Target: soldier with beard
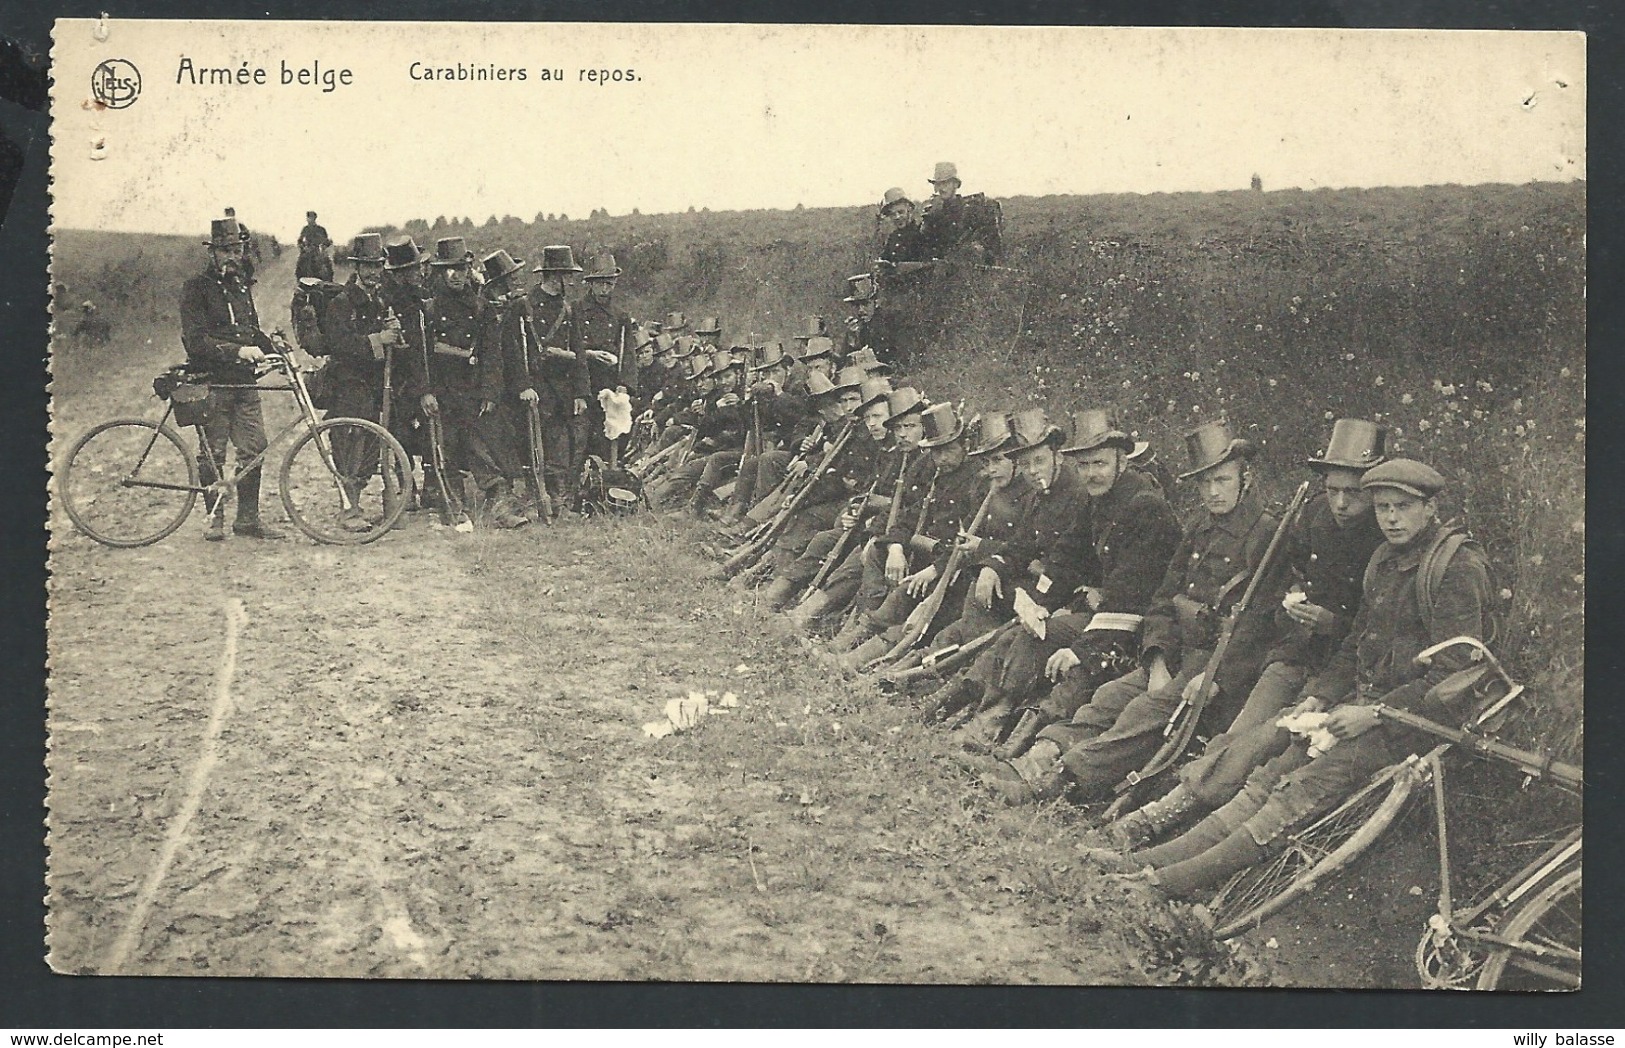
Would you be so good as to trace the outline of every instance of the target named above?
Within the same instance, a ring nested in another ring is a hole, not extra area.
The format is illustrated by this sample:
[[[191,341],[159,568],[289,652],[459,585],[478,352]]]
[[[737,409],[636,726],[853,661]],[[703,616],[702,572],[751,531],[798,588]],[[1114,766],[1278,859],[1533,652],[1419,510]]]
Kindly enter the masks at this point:
[[[183,342],[191,370],[210,382],[246,388],[209,388],[209,419],[199,427],[199,474],[204,485],[216,482],[215,465],[224,463],[228,439],[240,462],[264,451],[267,443],[258,389],[251,388],[256,382],[254,366],[279,347],[260,329],[251,293],[242,273],[242,243],[235,220],[213,220],[206,271],[188,279],[183,287],[179,312]],[[246,538],[273,539],[283,536],[262,523],[259,516],[260,466],[245,472],[237,479],[237,502],[233,533]],[[223,509],[219,496],[209,491],[204,498],[211,519],[204,538],[213,541],[225,539]]]
[[[404,343],[398,323],[387,322],[387,307],[381,297],[385,260],[381,233],[357,234],[346,259],[354,268],[346,287],[328,303],[325,321],[321,326],[329,353],[327,416],[380,420],[384,393],[385,357]],[[377,472],[376,449],[358,434],[338,434],[333,441],[333,454],[354,503],[368,480]],[[344,530],[360,533],[371,527],[354,505],[339,522]]]
[[[576,449],[574,471],[578,476],[588,454],[596,455],[607,462],[612,458],[612,444],[605,432],[605,414],[603,400],[606,393],[619,393],[635,399],[639,393],[639,378],[631,318],[613,304],[613,294],[617,279],[623,272],[611,254],[605,252],[593,257],[583,278],[588,288],[588,297],[575,307],[570,349],[587,361],[589,395],[586,412],[587,430],[582,446]]]
[[[530,296],[530,318],[519,358],[506,382],[518,395],[505,401],[514,434],[528,434],[528,404],[536,404],[540,416],[543,444],[545,481],[555,506],[574,505],[579,474],[574,469],[578,450],[586,443],[590,384],[588,361],[573,340],[573,309],[566,295],[569,283],[582,271],[568,245],[544,246],[542,260],[532,271],[539,276]],[[533,511],[541,493],[534,493]]]
[[[515,494],[527,472],[504,400],[518,401],[517,382],[529,382],[530,372],[528,358],[534,349],[530,337],[531,315],[529,300],[523,289],[514,287],[514,277],[523,270],[523,262],[513,258],[506,250],[498,249],[480,260],[484,281],[481,288],[483,324],[479,346],[480,359],[500,371],[501,380],[492,380],[488,388],[503,393],[494,399],[482,399],[477,415],[492,437],[489,443],[492,479],[485,491],[493,521],[499,528],[510,529],[530,524],[530,519],[520,512]]]

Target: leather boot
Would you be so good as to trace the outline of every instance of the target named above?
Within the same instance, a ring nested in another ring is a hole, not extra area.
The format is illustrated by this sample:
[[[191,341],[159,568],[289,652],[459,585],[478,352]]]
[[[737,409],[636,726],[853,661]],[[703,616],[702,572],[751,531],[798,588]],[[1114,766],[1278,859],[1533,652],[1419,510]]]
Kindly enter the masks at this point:
[[[1013,707],[1003,695],[996,692],[992,702],[984,701],[982,708],[959,729],[964,736],[961,747],[971,753],[990,753],[1002,734],[1010,716],[1013,712]]]
[[[1008,761],[1025,753],[1043,729],[1050,723],[1049,718],[1038,709],[1030,708],[1023,711],[1020,718],[1004,743],[995,748],[992,752],[995,756]]]
[[[780,611],[790,602],[801,585],[790,579],[781,577],[773,580],[766,589],[762,591],[761,599],[771,610]]]
[[[1180,783],[1165,796],[1149,803],[1104,827],[1104,831],[1114,847],[1126,853],[1160,836],[1196,807],[1196,799]]]
[[[839,660],[843,668],[853,673],[862,673],[869,663],[885,655],[891,648],[892,642],[882,634],[872,636],[873,628],[861,620],[854,637],[863,639],[841,655]]]
[[[1231,834],[1233,828],[1215,813],[1207,816],[1182,835],[1164,843],[1135,853],[1135,857],[1141,864],[1159,868],[1176,864],[1192,858],[1214,847]]]
[[[980,682],[964,676],[950,682],[934,694],[922,717],[926,724],[938,723],[968,708],[973,708],[983,695],[984,685]]]
[[[789,614],[790,621],[801,632],[810,632],[819,617],[829,610],[830,596],[828,592],[819,588],[797,605]]]
[[[1217,888],[1233,874],[1256,864],[1268,856],[1269,850],[1255,842],[1249,832],[1244,828],[1231,833],[1219,843],[1186,860],[1157,868],[1158,881],[1165,892],[1173,897],[1184,898],[1200,895]]]
[[[1066,783],[1065,774],[1059,763],[1060,746],[1048,740],[1041,740],[1028,754],[1006,763],[995,771],[984,775],[983,783],[997,799],[1009,807],[1039,803],[1057,798],[1064,792]]]
[[[518,511],[511,485],[506,481],[501,481],[496,488],[490,509],[491,518],[496,527],[504,529],[516,529],[529,524],[530,520]]]

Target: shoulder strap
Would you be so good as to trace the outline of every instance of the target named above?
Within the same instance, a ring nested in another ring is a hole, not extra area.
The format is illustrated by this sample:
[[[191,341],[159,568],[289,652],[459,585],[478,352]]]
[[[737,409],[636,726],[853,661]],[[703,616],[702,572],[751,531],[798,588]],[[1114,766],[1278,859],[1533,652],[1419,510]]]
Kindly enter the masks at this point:
[[[1448,569],[1459,551],[1466,548],[1470,554],[1484,562],[1488,571],[1489,565],[1480,545],[1469,533],[1457,527],[1445,526],[1435,538],[1421,558],[1416,582],[1418,603],[1428,627],[1430,635],[1434,634],[1433,621],[1436,595]],[[1494,644],[1498,639],[1498,621],[1492,605],[1484,610],[1489,636],[1481,638],[1486,644]]]

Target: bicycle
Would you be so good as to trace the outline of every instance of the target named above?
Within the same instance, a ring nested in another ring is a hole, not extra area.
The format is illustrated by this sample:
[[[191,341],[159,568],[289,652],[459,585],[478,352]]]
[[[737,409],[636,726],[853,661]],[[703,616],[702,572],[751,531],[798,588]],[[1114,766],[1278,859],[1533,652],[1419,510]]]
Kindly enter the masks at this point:
[[[201,494],[224,500],[242,473],[262,464],[284,438],[297,434],[280,460],[280,498],[290,521],[315,541],[332,544],[364,544],[387,533],[407,507],[400,478],[411,476],[410,460],[398,441],[379,423],[354,417],[319,419],[301,368],[286,354],[267,354],[255,378],[283,374],[286,384],[182,383],[170,393],[162,420],[125,416],[99,423],[70,447],[57,474],[58,491],[64,509],[78,529],[95,541],[111,547],[130,548],[154,544],[181,528]],[[171,424],[198,425],[207,388],[292,392],[299,416],[268,440],[266,449],[228,471],[199,436],[199,447],[219,479],[209,485],[200,484],[198,460]],[[334,452],[335,443],[350,453],[346,459],[358,464],[353,475],[342,472]],[[365,529],[345,530],[359,510]]]
[[[1288,837],[1286,847],[1271,859],[1233,877],[1209,903],[1217,938],[1232,938],[1277,912],[1362,855],[1391,826],[1419,785],[1432,783],[1440,865],[1439,905],[1417,946],[1415,962],[1423,987],[1495,989],[1578,988],[1580,979],[1582,829],[1578,826],[1566,829],[1555,843],[1475,904],[1458,909],[1453,902],[1445,798],[1444,755],[1454,747],[1515,766],[1530,779],[1546,779],[1576,794],[1583,792],[1583,769],[1488,738],[1526,689],[1512,679],[1492,653],[1475,638],[1459,637],[1435,645],[1416,656],[1423,666],[1443,650],[1463,644],[1474,649],[1475,663],[1437,685],[1435,695],[1476,695],[1475,715],[1465,728],[1449,728],[1407,711],[1378,707],[1378,717],[1434,736],[1442,741],[1427,752],[1386,768],[1340,806]]]

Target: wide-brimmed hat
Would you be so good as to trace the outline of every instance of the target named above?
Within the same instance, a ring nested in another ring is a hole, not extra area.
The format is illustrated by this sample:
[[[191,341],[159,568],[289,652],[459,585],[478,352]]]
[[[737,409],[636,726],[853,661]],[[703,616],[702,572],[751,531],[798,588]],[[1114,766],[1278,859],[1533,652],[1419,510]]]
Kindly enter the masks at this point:
[[[589,258],[588,267],[584,273],[584,280],[602,280],[613,279],[621,275],[623,271],[617,264],[613,254],[609,252],[601,252]]]
[[[474,254],[467,248],[464,236],[438,238],[435,245],[435,255],[429,264],[434,267],[452,267],[470,264],[474,261]]]
[[[879,209],[882,214],[886,213],[895,205],[902,203],[914,204],[901,187],[891,187],[884,192]]]
[[[826,319],[820,315],[809,315],[801,318],[799,331],[792,337],[802,341],[827,334],[827,326]]]
[[[385,260],[381,233],[363,233],[354,236],[347,261],[358,264],[382,264]]]
[[[842,301],[849,303],[871,300],[878,296],[878,285],[872,273],[863,273],[847,277],[850,292]]]
[[[1360,485],[1363,491],[1379,487],[1391,487],[1424,499],[1430,499],[1446,486],[1448,480],[1434,468],[1416,460],[1404,458],[1395,458],[1382,463],[1366,471],[1361,480]]]
[[[234,218],[212,219],[209,239],[202,242],[205,246],[218,247],[223,247],[235,245],[241,242],[240,226]]]
[[[833,380],[837,389],[842,391],[849,390],[862,390],[867,378],[860,368],[842,367],[835,374]]]
[[[933,175],[928,181],[933,184],[937,184],[949,181],[959,181],[956,165],[952,162],[937,162],[935,166]]]
[[[1003,449],[1006,454],[1014,455],[1042,446],[1058,446],[1065,440],[1065,432],[1052,422],[1044,408],[1033,407],[1013,412],[1010,417],[1010,444]]]
[[[1013,436],[1009,413],[1004,411],[992,411],[982,415],[975,421],[976,436],[968,455],[979,456],[1007,449]]]
[[[679,359],[684,359],[693,355],[698,351],[699,343],[689,334],[675,336],[676,347],[675,356]]]
[[[891,365],[879,360],[871,347],[864,347],[847,357],[845,363],[849,366],[861,367],[868,373],[874,375],[887,375],[893,372]]]
[[[696,324],[693,329],[693,333],[697,335],[717,335],[721,333],[721,327],[719,319],[714,316],[703,316]]]
[[[688,322],[685,314],[681,312],[669,312],[664,321],[664,327],[666,331],[674,333],[681,333],[686,331],[688,327]]]
[[[1178,480],[1186,480],[1235,458],[1251,459],[1256,453],[1258,447],[1249,440],[1233,437],[1228,424],[1222,421],[1213,421],[1201,425],[1185,434],[1185,439],[1189,470],[1178,475]]]
[[[734,368],[745,369],[747,365],[747,360],[727,350],[718,350],[712,355],[710,368],[708,373],[713,377],[719,376],[724,372]]]
[[[657,356],[663,354],[670,353],[674,355],[678,345],[677,340],[664,332],[659,332],[654,335]]]
[[[484,279],[489,283],[509,277],[523,268],[523,260],[516,260],[504,249],[497,249],[480,260]]]
[[[797,358],[799,361],[806,362],[834,355],[834,341],[826,336],[814,336],[807,339],[804,353],[800,354]]]
[[[421,250],[410,235],[402,234],[391,238],[384,246],[385,262],[385,271],[397,271],[412,268],[421,264],[428,257]]]
[[[1069,438],[1062,446],[1062,453],[1079,453],[1109,446],[1118,448],[1126,453],[1133,452],[1135,444],[1132,438],[1120,428],[1114,414],[1110,410],[1102,408],[1088,408],[1073,413],[1071,432]]]
[[[635,340],[635,348],[640,349],[656,341],[656,333],[641,325],[636,325],[637,334]]]
[[[551,245],[542,247],[542,257],[539,264],[531,271],[535,273],[560,272],[583,272],[582,267],[577,264],[573,256],[572,248],[567,245]]]
[[[893,390],[888,378],[877,376],[875,377],[865,377],[860,387],[862,401],[857,409],[860,413],[876,403],[887,401]],[[842,368],[842,375],[853,369],[849,368]]]
[[[922,417],[924,436],[919,445],[922,449],[946,445],[966,435],[966,428],[953,404],[948,402],[942,402],[925,407]]]
[[[821,372],[812,372],[807,379],[807,389],[809,396],[815,398],[825,396],[837,392],[841,387],[837,386],[832,380]]]
[[[700,352],[696,351],[687,357],[688,379],[698,379],[702,377],[711,377],[711,367],[714,360],[714,354],[707,352]]]
[[[921,413],[931,406],[931,402],[915,387],[903,387],[888,394],[889,417],[888,426],[900,419],[913,414]]]
[[[1385,457],[1388,428],[1367,420],[1355,418],[1343,418],[1335,421],[1327,447],[1320,455],[1306,460],[1309,466],[1319,472],[1332,468],[1342,468],[1360,471],[1367,470],[1381,463]]]
[[[784,350],[782,343],[777,341],[771,341],[762,346],[756,361],[751,370],[756,371],[766,370],[778,366],[785,365],[788,357]]]

